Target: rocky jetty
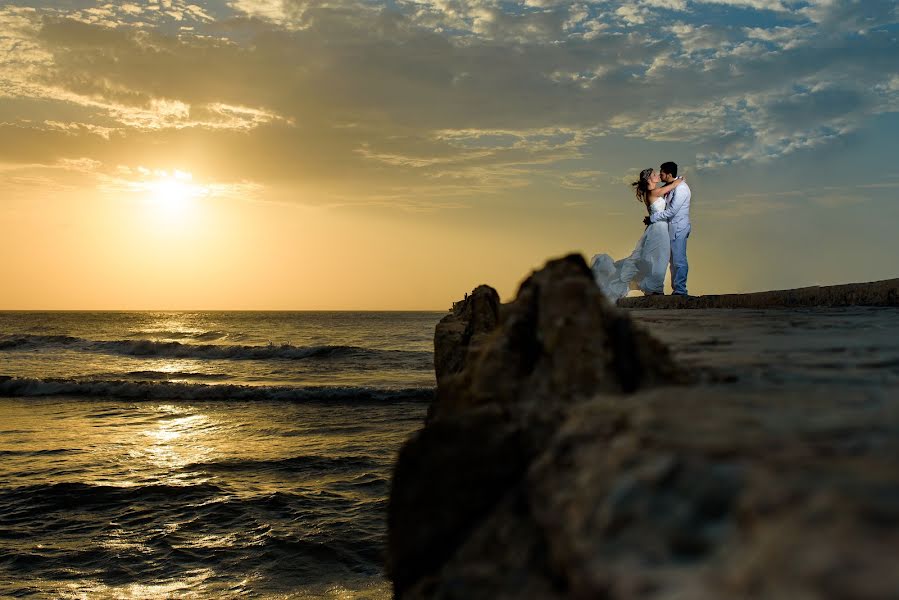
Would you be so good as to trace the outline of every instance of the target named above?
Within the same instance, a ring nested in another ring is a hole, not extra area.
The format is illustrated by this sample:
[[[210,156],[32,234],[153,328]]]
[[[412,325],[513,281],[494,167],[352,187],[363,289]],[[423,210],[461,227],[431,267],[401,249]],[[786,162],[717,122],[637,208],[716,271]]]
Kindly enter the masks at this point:
[[[893,599],[899,587],[893,552],[899,545],[899,405],[885,398],[800,394],[774,398],[693,385],[664,348],[598,293],[582,257],[571,256],[553,261],[524,281],[514,302],[501,306],[495,291],[483,285],[455,307],[434,332],[438,391],[425,426],[405,443],[396,463],[388,509],[388,568],[396,598],[487,599],[551,598],[689,600],[756,599]]]
[[[831,286],[817,286],[794,289],[740,294],[708,295],[688,297],[678,296],[642,296],[625,298],[617,302],[619,306],[628,308],[679,309],[707,309],[711,308],[754,309],[814,307],[877,306],[899,306],[899,278],[874,282],[848,284]]]

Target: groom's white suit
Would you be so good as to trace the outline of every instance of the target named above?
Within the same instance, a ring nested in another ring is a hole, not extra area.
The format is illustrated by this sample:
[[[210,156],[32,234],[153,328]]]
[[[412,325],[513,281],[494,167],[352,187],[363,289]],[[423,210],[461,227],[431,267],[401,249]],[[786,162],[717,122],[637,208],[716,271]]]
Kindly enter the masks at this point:
[[[687,183],[682,183],[666,195],[666,205],[665,209],[650,215],[650,222],[667,221],[671,243],[671,280],[674,294],[687,295],[687,286],[688,265],[686,252],[687,240],[691,231],[690,215],[691,191]]]

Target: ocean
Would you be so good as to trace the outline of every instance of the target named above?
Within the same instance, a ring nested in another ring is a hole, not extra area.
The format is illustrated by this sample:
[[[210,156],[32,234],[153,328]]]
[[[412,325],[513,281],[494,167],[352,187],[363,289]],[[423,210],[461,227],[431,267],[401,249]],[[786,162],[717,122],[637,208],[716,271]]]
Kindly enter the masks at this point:
[[[432,357],[433,329],[444,313],[248,312],[27,312],[4,312],[0,314],[0,378],[0,415],[0,597],[69,598],[124,597],[144,598],[199,597],[388,598],[391,592],[383,573],[386,504],[392,463],[402,441],[421,425],[435,386]]]
[[[433,394],[432,339],[440,312],[0,312],[0,597],[57,598],[127,598],[216,597],[375,599],[391,597],[383,571],[386,505],[392,464],[403,439],[419,428]],[[849,308],[845,309],[630,311],[635,320],[669,345],[676,358],[706,385],[754,391],[776,402],[778,393],[852,388],[874,396],[899,393],[899,309]]]

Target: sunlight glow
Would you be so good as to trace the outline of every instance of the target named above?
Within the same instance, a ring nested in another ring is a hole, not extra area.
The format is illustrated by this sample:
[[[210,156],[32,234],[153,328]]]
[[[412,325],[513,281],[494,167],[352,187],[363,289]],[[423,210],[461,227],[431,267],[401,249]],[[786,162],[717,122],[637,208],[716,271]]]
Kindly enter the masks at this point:
[[[162,210],[173,215],[181,213],[196,199],[208,195],[209,191],[203,186],[194,184],[192,175],[187,172],[176,170],[170,174],[165,171],[156,171],[152,174],[157,178],[144,184],[147,191],[155,204]]]
[[[173,235],[193,235],[196,231],[197,220],[201,217],[204,201],[213,195],[211,186],[197,183],[190,172],[178,169],[171,170],[151,169],[141,166],[130,171],[131,180],[126,185],[139,201],[143,209],[139,218],[142,229],[167,237]]]

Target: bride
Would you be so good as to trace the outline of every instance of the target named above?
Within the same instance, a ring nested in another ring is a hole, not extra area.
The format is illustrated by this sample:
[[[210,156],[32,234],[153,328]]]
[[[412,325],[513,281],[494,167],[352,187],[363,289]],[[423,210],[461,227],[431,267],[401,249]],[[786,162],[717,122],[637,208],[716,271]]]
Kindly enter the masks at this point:
[[[630,289],[639,289],[647,295],[663,294],[665,274],[668,268],[670,252],[670,241],[667,221],[659,221],[648,226],[629,257],[616,261],[606,254],[595,255],[592,260],[592,269],[597,283],[604,294],[614,302],[626,296]],[[659,174],[650,168],[641,171],[639,180],[633,183],[637,199],[645,205],[650,214],[664,210],[666,202],[664,195],[686,180],[682,178],[662,187],[655,187],[661,182]]]

